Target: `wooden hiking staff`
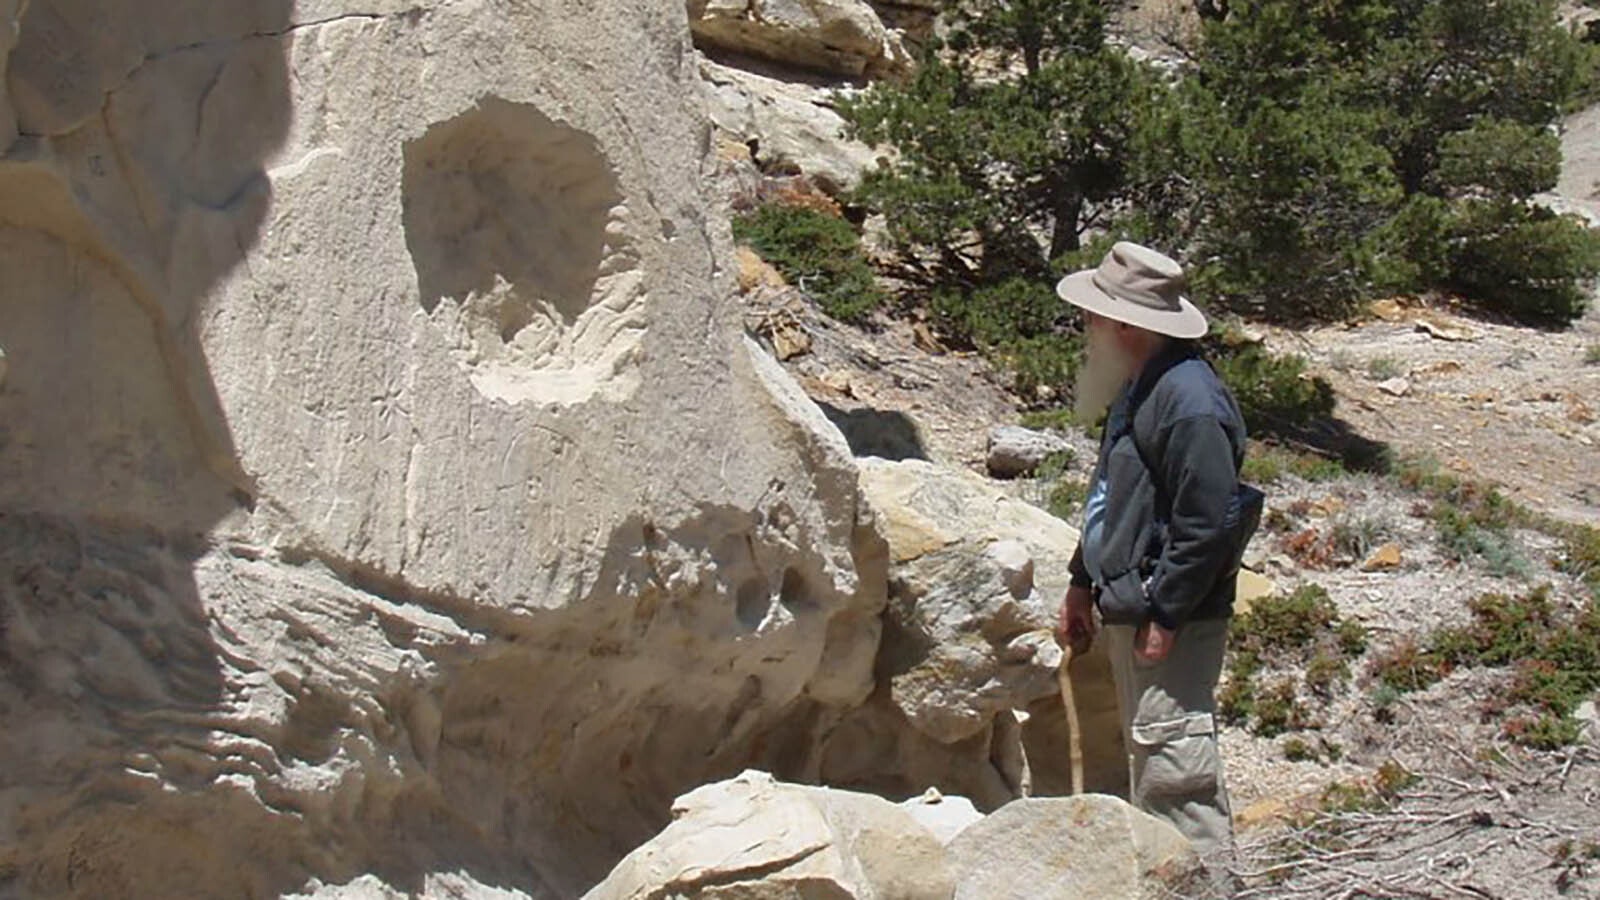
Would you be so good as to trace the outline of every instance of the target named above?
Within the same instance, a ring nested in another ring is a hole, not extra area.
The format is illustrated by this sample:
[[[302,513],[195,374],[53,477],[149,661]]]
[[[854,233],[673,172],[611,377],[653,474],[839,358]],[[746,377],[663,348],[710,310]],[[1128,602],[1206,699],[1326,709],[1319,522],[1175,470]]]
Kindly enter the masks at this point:
[[[1069,757],[1072,796],[1083,793],[1083,759],[1081,735],[1071,676],[1069,670],[1074,654],[1070,641],[1063,649],[1063,658],[1058,671],[1058,680],[1069,729]]]

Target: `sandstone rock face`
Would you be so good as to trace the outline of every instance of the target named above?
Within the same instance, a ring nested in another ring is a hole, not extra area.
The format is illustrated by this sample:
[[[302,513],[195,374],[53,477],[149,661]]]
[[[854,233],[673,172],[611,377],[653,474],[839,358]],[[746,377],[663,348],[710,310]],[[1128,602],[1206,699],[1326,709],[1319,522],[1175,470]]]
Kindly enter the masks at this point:
[[[821,736],[871,692],[886,562],[844,441],[780,370],[742,338],[726,272],[726,236],[703,200],[709,145],[683,7],[626,0],[513,4],[322,0],[0,0],[0,56],[10,49],[0,116],[0,340],[10,362],[0,412],[0,897],[227,897],[398,890],[457,883],[534,898],[576,897],[667,821],[671,800],[691,786],[756,765],[787,774],[817,771]]]
[[[858,187],[865,172],[873,167],[879,154],[864,144],[845,139],[845,121],[834,109],[831,88],[789,81],[703,59],[701,63],[709,114],[720,131],[729,138],[754,147],[753,160],[766,171],[791,171],[805,174],[830,193],[838,194]]]
[[[948,846],[960,879],[955,900],[1032,900],[1046,897],[1067,900],[1110,898],[1145,900],[1186,895],[1178,888],[1198,873],[1199,861],[1188,841],[1172,825],[1141,812],[1115,797],[1094,794],[1065,798],[1019,800],[965,829]]]
[[[897,36],[885,28],[875,9],[864,0],[688,0],[687,7],[694,35],[702,45],[771,60],[796,67],[854,77],[866,75],[878,76],[903,71],[911,60]]]
[[[584,896],[586,900],[641,900],[676,897],[710,900],[802,900],[809,897],[860,900],[949,900],[956,884],[941,843],[904,811],[880,798],[863,794],[779,784],[764,772],[746,772],[733,780],[701,788],[680,799],[674,807],[675,821],[656,837],[627,857],[606,880]]]
[[[863,491],[879,515],[892,557],[890,599],[878,669],[882,681],[872,702],[836,728],[824,749],[822,775],[828,783],[910,797],[930,786],[972,798],[982,809],[993,809],[1028,792],[1065,793],[1070,787],[1066,721],[1055,673],[1063,656],[1049,632],[1069,578],[1067,565],[1078,541],[1075,530],[1043,511],[1005,496],[975,475],[919,461],[861,459]],[[1108,660],[1098,648],[1073,664],[1089,789],[1115,792],[1125,788],[1126,765]]]

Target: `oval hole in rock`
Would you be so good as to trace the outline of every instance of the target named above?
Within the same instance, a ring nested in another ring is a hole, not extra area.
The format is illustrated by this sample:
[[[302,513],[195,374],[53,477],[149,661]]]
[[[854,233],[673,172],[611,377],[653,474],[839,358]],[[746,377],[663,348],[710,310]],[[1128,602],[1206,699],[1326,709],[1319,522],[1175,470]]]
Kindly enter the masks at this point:
[[[793,613],[813,611],[818,608],[818,603],[814,598],[804,575],[798,569],[790,568],[785,571],[780,591],[779,602],[788,610]]]
[[[757,630],[765,619],[770,606],[768,588],[763,579],[752,578],[741,585],[736,594],[736,616],[741,625],[752,631]]]

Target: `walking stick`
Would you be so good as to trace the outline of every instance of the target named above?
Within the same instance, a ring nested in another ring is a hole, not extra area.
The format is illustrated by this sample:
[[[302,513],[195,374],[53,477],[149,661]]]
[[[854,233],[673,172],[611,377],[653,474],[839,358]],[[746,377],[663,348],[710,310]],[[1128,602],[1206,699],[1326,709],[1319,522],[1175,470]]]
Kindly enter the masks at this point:
[[[1069,754],[1071,785],[1071,794],[1076,795],[1083,793],[1083,759],[1081,733],[1069,667],[1074,655],[1070,642],[1063,648],[1064,654],[1058,672],[1058,680],[1069,729]]]

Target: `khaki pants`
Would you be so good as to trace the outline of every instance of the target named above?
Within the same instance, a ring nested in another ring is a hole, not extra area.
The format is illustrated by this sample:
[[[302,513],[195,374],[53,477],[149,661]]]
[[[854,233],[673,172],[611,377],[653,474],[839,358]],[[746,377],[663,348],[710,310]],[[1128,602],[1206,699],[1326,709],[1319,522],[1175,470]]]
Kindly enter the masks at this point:
[[[1215,721],[1215,690],[1220,676],[1229,625],[1228,618],[1188,622],[1179,629],[1169,658],[1151,666],[1133,656],[1134,627],[1109,625],[1103,629],[1113,669],[1125,742],[1129,752],[1131,802],[1137,807],[1175,825],[1205,858],[1226,860],[1232,851],[1232,825],[1217,739]]]

